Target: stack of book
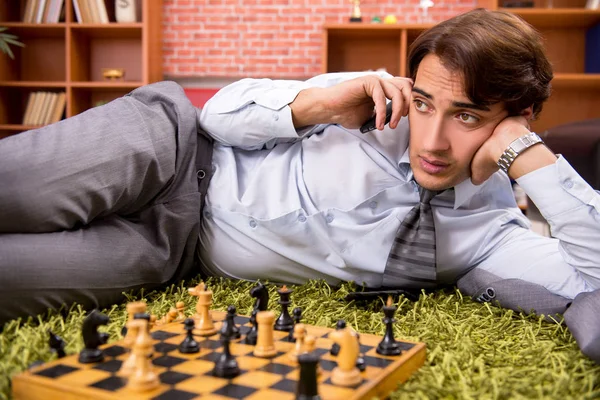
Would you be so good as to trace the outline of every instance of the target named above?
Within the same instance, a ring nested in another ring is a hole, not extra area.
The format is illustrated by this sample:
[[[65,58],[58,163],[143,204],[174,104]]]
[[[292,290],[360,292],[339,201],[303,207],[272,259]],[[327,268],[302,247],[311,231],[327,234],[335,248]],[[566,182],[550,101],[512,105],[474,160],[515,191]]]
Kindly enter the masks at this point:
[[[64,20],[64,0],[27,0],[23,17],[23,22],[28,23],[58,23],[60,20]]]
[[[64,113],[66,103],[65,92],[53,92],[40,91],[30,93],[23,118],[22,124],[24,125],[43,126],[60,121]]]
[[[108,24],[109,21],[107,9],[104,0],[72,0],[76,18],[78,23],[95,23]]]

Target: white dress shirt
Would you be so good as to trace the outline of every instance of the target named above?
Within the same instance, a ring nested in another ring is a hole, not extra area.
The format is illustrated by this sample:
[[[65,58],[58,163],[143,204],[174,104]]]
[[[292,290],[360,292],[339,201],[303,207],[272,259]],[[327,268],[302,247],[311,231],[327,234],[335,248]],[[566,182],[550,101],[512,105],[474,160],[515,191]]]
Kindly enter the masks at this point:
[[[364,134],[338,125],[317,125],[298,131],[294,128],[289,105],[301,89],[315,86],[327,87],[364,73],[337,73],[321,75],[306,81],[243,79],[220,90],[204,107],[201,114],[201,125],[215,140],[213,159],[214,175],[210,184],[201,226],[199,256],[204,269],[211,274],[250,280],[267,279],[280,282],[303,283],[310,279],[324,279],[331,284],[350,280],[372,287],[379,286],[396,231],[407,212],[419,201],[408,158],[409,127],[407,117],[396,127]],[[467,180],[435,197],[431,203],[436,229],[438,278],[441,284],[450,284],[472,267],[483,268],[503,278],[518,278],[541,284],[554,293],[570,298],[581,292],[600,288],[600,197],[561,156],[556,163],[523,176],[517,182],[532,199],[549,222],[554,238],[542,237],[529,229],[530,223],[516,205],[509,179],[501,170],[478,187]]]

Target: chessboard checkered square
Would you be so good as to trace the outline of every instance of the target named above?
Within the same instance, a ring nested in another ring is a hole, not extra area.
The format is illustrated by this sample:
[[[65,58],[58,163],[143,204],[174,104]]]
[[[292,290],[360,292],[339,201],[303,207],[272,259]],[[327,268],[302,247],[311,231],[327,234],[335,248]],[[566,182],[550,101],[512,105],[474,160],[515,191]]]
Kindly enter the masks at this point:
[[[204,394],[213,393],[217,390],[229,384],[229,379],[221,378],[210,375],[205,375],[203,376],[195,376],[191,378],[185,380],[175,385],[174,387],[179,390],[200,394]]]
[[[151,399],[153,400],[190,400],[195,398],[198,394],[183,391],[175,389],[170,389]]]
[[[279,391],[295,393],[298,382],[295,380],[289,379],[285,379],[281,380],[272,386],[270,387],[273,389],[279,390]]]
[[[284,375],[290,372],[295,369],[295,367],[290,365],[283,364],[277,363],[268,363],[268,364],[258,369],[260,371],[269,372],[271,373]]]
[[[193,377],[194,375],[177,372],[168,370],[164,372],[159,375],[159,378],[161,382],[169,385],[174,385],[185,380]]]
[[[159,353],[168,353],[178,349],[178,345],[173,344],[164,342],[160,342],[154,345],[154,350]]]
[[[352,398],[355,389],[351,388],[347,388],[338,386],[334,386],[329,384],[320,384],[318,390],[321,398],[326,399],[348,399]]]
[[[116,391],[126,386],[126,379],[115,376],[111,376],[107,378],[90,385],[92,387],[109,391]]]
[[[55,366],[48,368],[36,371],[35,374],[38,375],[50,378],[57,378],[62,376],[73,372],[78,370],[79,368],[60,364]]]
[[[232,383],[245,386],[257,388],[265,388],[271,386],[282,379],[281,375],[276,374],[263,371],[250,371],[249,373],[243,374],[232,379]]]
[[[158,330],[160,331],[155,331],[151,333],[151,337],[156,340],[163,341],[164,341],[172,337],[177,336],[181,334],[181,332],[177,333],[164,331],[165,330]]]
[[[85,387],[101,381],[111,377],[113,375],[109,372],[100,370],[89,370],[81,370],[75,371],[67,375],[64,375],[57,379],[57,382],[66,382],[70,385]]]
[[[168,355],[163,355],[159,357],[152,360],[152,364],[159,366],[170,368],[187,361],[186,359],[178,357],[176,357]]]
[[[217,390],[212,393],[224,396],[229,397],[233,399],[244,399],[257,391],[257,389],[251,387],[233,384],[228,384]]]
[[[195,375],[199,375],[204,374],[214,369],[214,363],[212,362],[201,360],[190,360],[186,362],[179,364],[175,366],[170,369],[172,371],[189,374]]]
[[[265,390],[261,390],[245,398],[244,400],[295,400],[296,397],[294,393],[285,392],[277,390],[271,389],[267,389]]]
[[[114,360],[109,360],[93,366],[92,369],[100,370],[114,373],[118,371],[121,367],[122,366],[122,362],[121,360],[113,359]]]
[[[107,357],[111,357],[115,358],[128,352],[128,350],[121,346],[117,345],[113,345],[103,349],[104,355]]]
[[[379,357],[367,356],[365,356],[364,359],[366,365],[369,366],[380,368],[382,369],[387,367],[389,365],[395,360],[391,359],[387,359]]]
[[[255,370],[259,369],[264,366],[269,364],[271,361],[270,359],[254,357],[251,355],[247,355],[249,356],[244,356],[237,358],[238,365],[241,370]]]

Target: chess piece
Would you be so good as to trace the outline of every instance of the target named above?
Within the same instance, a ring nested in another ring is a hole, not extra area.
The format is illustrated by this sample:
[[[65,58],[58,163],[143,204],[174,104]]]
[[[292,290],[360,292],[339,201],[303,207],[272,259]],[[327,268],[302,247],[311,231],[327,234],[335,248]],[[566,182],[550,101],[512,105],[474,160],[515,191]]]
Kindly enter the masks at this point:
[[[151,357],[153,350],[153,341],[149,333],[148,320],[143,318],[134,319],[133,325],[137,327],[138,334],[132,349],[132,353],[135,359],[135,366],[129,378],[127,387],[137,392],[144,392],[155,388],[160,385],[160,381],[153,367]]]
[[[193,331],[195,323],[192,318],[187,318],[184,322],[184,328],[186,331],[186,336],[184,340],[179,344],[178,348],[180,352],[186,354],[195,353],[199,352],[200,348],[199,343],[194,339],[193,335]]]
[[[292,362],[297,362],[297,357],[304,352],[304,340],[306,336],[306,329],[304,324],[299,323],[294,326],[294,331],[295,346],[293,350],[289,352],[289,357]]]
[[[295,307],[292,313],[293,317],[294,325],[299,324],[301,320],[302,314],[302,308],[298,307]],[[289,332],[287,339],[288,342],[295,342],[294,333],[294,329],[292,328]]]
[[[231,353],[230,348],[231,336],[232,332],[231,329],[232,325],[229,325],[228,330],[220,334],[220,340],[222,344],[223,348],[223,353],[219,357],[215,363],[215,366],[212,373],[216,376],[226,378],[232,378],[240,374],[240,370],[237,361]]]
[[[275,314],[271,311],[259,311],[257,314],[256,319],[259,326],[258,330],[257,343],[253,353],[256,357],[267,358],[274,357],[277,353],[273,339],[273,322],[275,319]]]
[[[214,326],[210,312],[210,307],[212,303],[212,291],[205,288],[205,284],[201,282],[194,288],[187,289],[194,296],[198,297],[196,308],[196,312],[195,316],[197,333],[202,336],[209,336],[213,335],[217,332],[217,328]]]
[[[103,352],[98,347],[106,342],[105,335],[101,335],[97,330],[99,326],[106,325],[109,321],[109,317],[95,310],[92,310],[86,317],[83,322],[82,329],[82,334],[85,347],[79,355],[79,363],[94,363],[102,361],[104,358]]]
[[[288,311],[288,307],[291,302],[289,299],[292,291],[284,285],[282,288],[277,291],[280,297],[278,303],[281,305],[282,309],[280,316],[277,319],[275,323],[274,329],[280,331],[284,331],[289,332],[293,330],[294,322]]]
[[[185,311],[185,303],[181,301],[180,301],[176,303],[176,309],[177,315],[175,321],[178,322],[182,322],[186,320]]]
[[[339,349],[339,344],[333,342],[330,352],[331,355],[336,356],[338,355],[340,348]],[[336,326],[336,330],[344,329],[346,327],[346,323],[345,320],[341,319],[337,321]]]
[[[170,323],[175,321],[177,317],[178,313],[177,309],[175,308],[170,308],[170,309],[157,323],[158,325],[162,325]]]
[[[237,311],[234,305],[227,306],[228,307],[226,316],[221,327],[220,333],[225,334],[226,332],[230,332],[230,337],[233,341],[233,339],[239,339],[241,336],[240,328],[235,325],[235,318]]]
[[[365,355],[361,352],[360,351],[360,334],[356,332],[357,340],[359,343],[359,355],[357,358],[356,363],[356,367],[362,372],[366,370],[366,362],[364,356]]]
[[[383,308],[384,316],[383,321],[386,325],[386,329],[384,337],[378,345],[376,351],[378,354],[390,356],[397,355],[401,354],[401,348],[400,343],[396,342],[393,331],[393,323],[395,322],[394,315],[397,308],[392,304],[392,300],[391,295],[388,299],[386,304]]]
[[[148,327],[149,331],[153,331],[152,330],[156,324],[157,320],[157,319],[156,315],[152,314],[150,316],[149,323]]]
[[[266,287],[262,283],[258,282],[250,291],[250,295],[256,299],[253,308],[250,319],[251,327],[250,331],[246,334],[245,343],[248,344],[255,345],[257,342],[258,329],[258,325],[256,319],[256,314],[260,311],[265,311],[267,310],[269,295]]]
[[[349,21],[352,22],[362,22],[362,17],[360,9],[360,0],[351,0],[353,4],[353,7],[351,15]]]
[[[318,356],[312,352],[308,354],[303,354],[298,357],[298,362],[300,366],[300,375],[296,390],[296,400],[320,400],[321,398],[318,393],[317,376]]]
[[[123,330],[125,331],[123,343],[123,346],[127,348],[131,348],[135,339],[134,334],[131,334],[128,330],[127,324],[134,320],[134,315],[140,313],[146,312],[147,308],[147,303],[139,301],[137,302],[131,302],[127,304],[126,309],[128,316],[128,320]]]
[[[359,345],[356,333],[349,327],[331,332],[329,336],[332,340],[340,345],[340,350],[337,359],[337,366],[332,370],[331,380],[333,384],[346,387],[358,385],[362,380],[359,369],[355,366],[359,353]]]
[[[48,328],[47,332],[49,336],[49,340],[48,342],[51,349],[51,351],[55,352],[57,354],[57,358],[62,358],[66,356],[65,349],[65,343],[63,339],[59,336],[55,334],[49,329]]]

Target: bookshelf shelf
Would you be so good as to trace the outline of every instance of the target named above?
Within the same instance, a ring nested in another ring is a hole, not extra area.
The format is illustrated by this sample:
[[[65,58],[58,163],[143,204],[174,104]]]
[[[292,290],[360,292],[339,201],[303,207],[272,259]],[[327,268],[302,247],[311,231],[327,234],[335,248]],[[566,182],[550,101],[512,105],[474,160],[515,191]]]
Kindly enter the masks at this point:
[[[500,8],[500,10],[511,12],[518,15],[529,23],[538,28],[579,28],[586,29],[591,27],[600,22],[600,10],[590,10],[582,8]]]
[[[58,23],[23,23],[28,0],[0,1],[0,25],[9,28],[6,32],[15,34],[25,44],[25,48],[13,47],[14,61],[0,53],[0,134],[0,138],[30,129],[32,125],[23,125],[23,119],[30,95],[38,92],[65,93],[65,111],[63,117],[71,117],[97,105],[124,95],[138,87],[162,79],[162,28],[161,24],[162,0],[136,0],[138,22],[120,24],[114,20],[114,0],[103,0],[108,14],[108,23],[79,23],[71,0],[63,0],[63,11]],[[119,81],[108,81],[102,75],[103,68],[124,68],[125,76]],[[48,4],[57,0],[47,0]]]

